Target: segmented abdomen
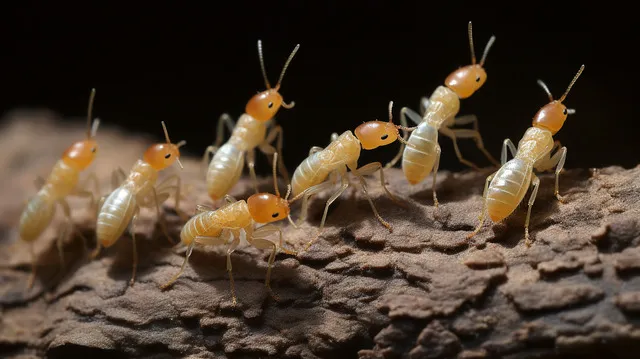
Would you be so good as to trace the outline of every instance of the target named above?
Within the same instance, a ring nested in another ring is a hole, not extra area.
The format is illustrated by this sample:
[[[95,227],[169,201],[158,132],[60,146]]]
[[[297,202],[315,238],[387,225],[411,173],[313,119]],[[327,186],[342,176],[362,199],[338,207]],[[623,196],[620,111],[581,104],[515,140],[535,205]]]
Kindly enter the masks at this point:
[[[408,182],[412,184],[416,184],[422,181],[431,173],[437,157],[438,139],[438,130],[426,122],[422,122],[411,134],[408,140],[409,145],[406,146],[403,153],[402,166],[403,171]]]
[[[518,158],[514,158],[503,165],[495,175],[489,186],[486,197],[488,214],[492,221],[497,222],[509,216],[523,199],[531,182],[532,165]]]
[[[327,178],[329,171],[323,164],[320,158],[322,151],[313,154],[305,159],[296,169],[293,175],[291,183],[292,189],[292,194],[294,197],[308,188],[321,183]]]
[[[104,247],[109,247],[122,235],[132,219],[136,205],[136,203],[132,190],[126,187],[119,187],[107,197],[99,212],[96,229],[96,233],[97,241]]]
[[[240,150],[229,142],[218,149],[210,163],[208,169],[206,176],[206,183],[209,196],[214,200],[224,197],[238,181],[242,173],[244,157],[244,152]]]
[[[237,229],[244,228],[252,224],[252,219],[249,212],[248,207],[244,200],[235,202],[215,211],[211,211],[200,213],[192,217],[183,227],[180,234],[181,242],[185,245],[189,245],[198,236],[215,237],[219,237],[223,229]]]
[[[29,201],[22,213],[19,224],[19,230],[21,239],[28,241],[33,241],[47,228],[51,221],[55,212],[55,203],[49,192],[44,187]]]

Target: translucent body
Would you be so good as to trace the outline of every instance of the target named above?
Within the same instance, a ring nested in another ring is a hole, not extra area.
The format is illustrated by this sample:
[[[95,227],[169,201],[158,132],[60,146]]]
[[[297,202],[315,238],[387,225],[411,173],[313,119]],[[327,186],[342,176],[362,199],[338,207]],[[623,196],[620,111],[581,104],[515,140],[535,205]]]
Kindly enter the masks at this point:
[[[231,136],[225,144],[216,151],[208,167],[206,175],[206,184],[208,193],[211,198],[215,200],[223,198],[239,180],[243,170],[245,155],[246,151],[252,151],[265,141],[268,122],[257,120],[248,114],[243,114],[239,119],[234,128]]]
[[[211,211],[203,212],[192,217],[183,227],[180,234],[181,242],[185,245],[190,245],[197,236],[214,237],[219,237],[223,229],[227,229],[238,232],[241,228],[247,230],[249,235],[253,228],[253,222],[246,201],[237,201],[215,211]]]
[[[296,169],[291,181],[292,189],[292,193],[294,197],[311,187],[319,184],[325,181],[330,173],[336,169],[343,168],[348,165],[357,167],[357,162],[360,155],[361,147],[360,142],[351,131],[346,131],[321,151],[315,153],[305,159]]]
[[[138,205],[136,198],[144,198],[152,195],[152,190],[156,183],[158,176],[158,171],[149,164],[139,159],[134,165],[125,181],[105,199],[98,216],[96,228],[96,237],[99,244],[106,248],[114,244],[122,235],[127,228],[132,219]]]
[[[422,123],[410,135],[408,141],[409,145],[405,147],[403,154],[402,167],[405,177],[409,183],[414,184],[420,183],[430,174],[438,155],[438,131],[444,122],[453,117],[458,113],[460,106],[459,96],[452,90],[443,86],[438,86],[429,99],[429,105],[426,109],[424,114]]]

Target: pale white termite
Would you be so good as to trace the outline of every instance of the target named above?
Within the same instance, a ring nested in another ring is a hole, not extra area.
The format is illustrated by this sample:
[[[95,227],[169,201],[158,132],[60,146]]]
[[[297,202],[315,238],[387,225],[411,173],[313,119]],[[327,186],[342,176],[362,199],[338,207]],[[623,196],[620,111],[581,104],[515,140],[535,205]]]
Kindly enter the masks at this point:
[[[480,217],[480,222],[477,227],[467,238],[472,237],[480,231],[484,222],[487,212],[492,222],[498,222],[509,216],[523,199],[528,189],[533,187],[528,203],[528,208],[525,223],[525,245],[530,246],[529,231],[529,222],[532,207],[536,198],[540,182],[539,178],[534,174],[533,170],[541,171],[552,170],[555,166],[555,189],[554,193],[558,200],[562,202],[562,198],[559,193],[559,175],[564,166],[567,150],[559,141],[554,141],[553,137],[562,127],[568,115],[576,113],[574,109],[568,109],[563,103],[572,87],[584,69],[583,64],[560,99],[554,100],[547,86],[539,79],[538,83],[548,95],[550,102],[539,110],[534,117],[532,126],[527,130],[516,148],[510,139],[504,139],[501,156],[502,168],[487,177],[483,194],[483,207]],[[514,158],[507,162],[507,147]]]
[[[298,221],[303,221],[306,217],[308,209],[308,200],[310,196],[331,188],[340,180],[340,186],[327,200],[317,236],[306,245],[305,250],[309,248],[312,244],[322,233],[329,207],[346,189],[351,184],[347,176],[347,169],[356,176],[361,184],[363,192],[371,207],[377,220],[391,232],[393,227],[380,216],[371,198],[368,193],[364,177],[379,171],[381,185],[388,196],[395,201],[399,201],[388,190],[385,183],[383,168],[381,162],[373,162],[359,168],[357,163],[360,156],[361,147],[366,150],[372,149],[392,143],[396,140],[405,141],[400,135],[398,129],[409,130],[403,117],[401,126],[395,125],[392,121],[392,110],[393,104],[392,100],[389,104],[389,122],[373,121],[366,122],[357,127],[354,134],[350,131],[346,131],[340,135],[335,132],[332,136],[332,142],[325,148],[315,146],[310,149],[309,156],[296,168],[291,182],[294,199],[302,198],[301,216]]]
[[[204,205],[197,205],[196,213],[184,226],[180,235],[181,243],[187,247],[186,255],[180,270],[166,283],[162,285],[160,289],[167,289],[178,279],[183,272],[195,245],[205,246],[218,245],[225,245],[227,257],[226,265],[230,280],[231,291],[234,305],[237,301],[236,298],[230,257],[241,242],[245,242],[259,249],[271,249],[265,281],[265,285],[273,295],[270,285],[271,270],[278,250],[288,254],[295,254],[295,252],[284,247],[284,240],[280,228],[274,225],[268,224],[289,217],[290,210],[288,198],[290,191],[290,186],[285,197],[281,199],[277,184],[276,170],[278,153],[276,151],[273,158],[273,175],[275,191],[275,195],[268,193],[257,193],[249,197],[247,201],[241,200],[237,201],[233,197],[226,195],[227,204],[216,210]],[[275,233],[279,234],[278,244],[266,238]]]
[[[137,254],[135,238],[135,223],[141,207],[155,207],[158,218],[167,237],[169,237],[161,216],[160,206],[175,190],[175,207],[178,212],[179,208],[181,182],[180,177],[176,174],[169,176],[160,183],[156,184],[159,172],[177,162],[181,168],[179,148],[187,142],[182,141],[177,144],[171,143],[165,124],[161,122],[167,143],[159,143],[151,145],[145,152],[142,160],[138,160],[133,166],[128,176],[121,172],[114,172],[113,180],[115,189],[106,198],[102,198],[97,220],[96,231],[97,246],[92,256],[95,257],[99,254],[101,247],[107,248],[113,245],[122,235],[128,226],[132,240],[133,254],[132,276],[129,284],[134,285],[137,265]],[[176,185],[171,186],[170,181],[176,179]]]
[[[460,99],[468,98],[475,92],[480,89],[487,79],[487,74],[483,67],[488,53],[495,40],[495,36],[491,37],[486,46],[480,62],[476,63],[472,32],[472,22],[468,23],[468,32],[471,54],[472,64],[458,69],[450,74],[445,81],[445,86],[438,86],[429,99],[423,97],[421,102],[422,117],[412,110],[406,107],[401,110],[401,117],[408,116],[411,121],[418,125],[407,141],[411,146],[401,146],[400,150],[393,160],[384,167],[388,168],[394,166],[402,156],[402,169],[408,182],[412,184],[420,183],[433,171],[433,178],[432,188],[434,204],[437,208],[438,204],[435,186],[441,151],[438,141],[438,132],[452,139],[455,152],[460,162],[473,168],[478,168],[475,164],[463,158],[456,141],[461,138],[473,138],[477,146],[490,161],[497,166],[498,162],[492,157],[484,147],[483,141],[478,129],[478,121],[476,115],[470,115],[455,117],[458,113],[460,108]],[[473,129],[454,129],[453,126],[465,125],[473,123]]]
[[[22,240],[29,242],[32,261],[32,270],[28,281],[27,288],[32,288],[36,273],[36,260],[33,243],[50,224],[56,211],[56,204],[60,204],[67,219],[66,225],[62,227],[56,241],[61,263],[64,266],[63,247],[64,240],[73,226],[71,218],[71,209],[65,198],[71,195],[91,197],[91,205],[95,206],[95,200],[93,192],[86,189],[86,183],[90,180],[94,181],[96,196],[99,190],[98,180],[94,172],[86,178],[85,184],[79,184],[79,174],[92,163],[97,153],[98,145],[94,138],[100,122],[96,118],[91,125],[93,101],[95,96],[95,89],[91,89],[87,117],[87,138],[73,144],[63,153],[62,157],[56,164],[46,180],[40,177],[36,178],[36,185],[39,190],[36,195],[29,200],[21,216],[19,224],[19,233]]]
[[[282,159],[283,132],[282,127],[273,123],[273,118],[281,107],[288,109],[294,108],[295,102],[285,103],[279,91],[285,73],[291,61],[301,45],[298,44],[291,53],[282,70],[276,86],[272,89],[268,79],[263,58],[261,41],[258,39],[258,51],[261,68],[267,90],[255,94],[248,102],[244,113],[235,125],[228,114],[223,114],[218,121],[215,145],[206,148],[203,158],[203,167],[208,163],[208,168],[206,172],[206,183],[208,194],[214,201],[223,198],[238,181],[242,173],[246,155],[246,162],[249,169],[255,191],[257,193],[257,181],[254,168],[255,164],[255,149],[257,148],[266,155],[272,155],[277,151],[281,156],[278,164],[283,175],[288,183],[288,175]],[[224,124],[232,135],[222,147]],[[271,145],[276,140],[276,149]],[[208,157],[212,154],[214,155],[210,162]]]

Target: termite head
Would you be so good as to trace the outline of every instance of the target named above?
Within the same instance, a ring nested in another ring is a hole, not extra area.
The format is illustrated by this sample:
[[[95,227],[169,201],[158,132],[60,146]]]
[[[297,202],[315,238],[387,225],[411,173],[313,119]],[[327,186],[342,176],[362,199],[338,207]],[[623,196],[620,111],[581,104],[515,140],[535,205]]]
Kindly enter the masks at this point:
[[[468,98],[481,87],[486,82],[487,74],[483,67],[485,61],[489,51],[495,40],[495,36],[491,37],[486,46],[482,57],[480,63],[477,64],[475,55],[472,32],[472,23],[469,21],[468,29],[468,33],[470,45],[472,64],[458,69],[450,74],[445,81],[445,85],[452,90],[462,99]]]
[[[360,142],[363,149],[368,150],[374,149],[378,147],[387,145],[396,141],[397,140],[404,142],[403,138],[399,134],[399,129],[402,128],[406,130],[411,130],[411,128],[407,128],[400,126],[394,124],[392,115],[393,101],[390,101],[388,110],[389,112],[389,121],[385,122],[376,120],[366,122],[358,126],[354,131],[356,136]]]
[[[63,161],[68,165],[79,170],[84,170],[93,162],[98,150],[98,145],[94,138],[100,123],[100,119],[96,119],[91,124],[92,110],[95,93],[95,89],[92,89],[90,96],[88,109],[87,122],[87,137],[85,140],[79,141],[73,144],[68,148],[67,148],[62,157]]]
[[[259,193],[250,196],[247,200],[249,211],[253,219],[258,223],[269,223],[281,220],[287,218],[290,212],[289,203],[287,200],[275,195],[268,193]]]
[[[268,81],[262,53],[262,45],[260,40],[258,40],[258,49],[261,68],[267,89],[254,95],[248,102],[245,109],[246,113],[258,121],[267,121],[273,118],[280,108],[281,107],[289,109],[295,107],[295,101],[288,104],[284,102],[282,95],[278,92],[280,88],[283,77],[292,59],[299,48],[299,43],[294,49],[287,60],[281,72],[278,82],[273,89]]]
[[[183,167],[179,159],[180,155],[179,148],[184,145],[187,141],[181,141],[177,144],[171,143],[165,123],[162,121],[162,125],[167,143],[160,143],[151,145],[145,152],[143,156],[143,160],[156,170],[162,170],[167,168],[175,162],[177,162],[182,169]]]
[[[578,72],[574,77],[567,89],[560,99],[554,101],[552,94],[542,80],[538,80],[538,83],[548,95],[550,102],[539,110],[534,117],[533,122],[533,127],[543,128],[548,130],[553,134],[557,133],[562,127],[566,119],[569,114],[574,114],[576,110],[567,108],[563,103],[570,90],[584,69],[584,65],[582,65]]]

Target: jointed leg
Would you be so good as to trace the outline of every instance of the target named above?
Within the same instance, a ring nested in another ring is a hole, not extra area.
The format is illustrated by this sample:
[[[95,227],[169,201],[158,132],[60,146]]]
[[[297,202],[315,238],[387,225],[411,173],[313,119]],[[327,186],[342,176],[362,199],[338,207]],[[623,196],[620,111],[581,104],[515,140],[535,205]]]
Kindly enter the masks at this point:
[[[379,170],[380,174],[380,182],[382,187],[387,195],[395,202],[402,206],[405,206],[405,204],[401,202],[398,198],[389,191],[386,185],[383,168],[381,162],[373,162],[359,168],[358,169],[359,174],[364,177],[372,174]]]
[[[555,165],[555,185],[554,194],[560,202],[564,202],[564,198],[559,194],[559,176],[564,166],[566,158],[567,152],[567,148],[563,146],[551,157],[538,167],[539,170],[545,170],[553,168]],[[559,142],[556,142],[556,146],[554,148],[560,145]]]
[[[537,195],[538,190],[540,182],[539,178],[535,175],[531,175],[533,176],[532,183],[533,189],[530,197],[528,203],[528,208],[525,223],[525,244],[528,248],[531,244],[529,236],[529,226],[531,210]]]
[[[219,147],[222,143],[224,139],[223,135],[223,126],[227,125],[226,126],[229,132],[232,133],[234,129],[235,125],[234,121],[229,114],[223,113],[219,118],[217,124],[216,139],[214,143],[214,147]]]
[[[253,238],[265,238],[274,233],[279,233],[279,238],[278,247],[281,252],[292,255],[296,255],[296,251],[288,248],[284,245],[286,244],[284,240],[282,230],[277,226],[269,224],[271,225],[265,225],[255,230],[252,235]]]
[[[350,185],[346,178],[347,174],[343,172],[340,177],[341,177],[341,184],[340,188],[333,193],[328,200],[327,200],[318,232],[314,239],[308,242],[304,249],[305,251],[309,249],[312,244],[318,239],[323,231],[329,207],[346,189]]]
[[[184,220],[188,220],[188,216],[180,210],[180,202],[182,199],[182,193],[181,195],[182,187],[182,180],[179,174],[172,174],[166,178],[156,186],[156,190],[159,195],[163,195],[166,193],[168,193],[175,188],[175,194],[174,192],[175,199],[175,203],[174,205],[176,213]],[[175,180],[176,184],[173,186],[168,185],[171,180]],[[161,201],[162,204],[165,201]]]
[[[168,198],[170,196],[169,193],[164,193],[158,194],[155,187],[152,187],[152,193],[153,197],[149,198],[137,199],[139,207],[150,207],[155,205],[157,215],[157,219],[163,233],[171,244],[173,244],[173,241],[167,229],[164,217],[162,215],[161,208],[161,204],[165,202]]]
[[[477,116],[473,115],[465,115],[454,119],[453,122],[455,126],[464,125],[469,123],[473,123],[473,130],[465,129],[459,129],[453,130],[458,138],[473,138],[475,141],[478,148],[487,158],[491,162],[496,166],[498,166],[498,163],[492,155],[485,149],[481,135],[479,131],[478,121]]]
[[[361,186],[363,192],[371,207],[373,211],[375,216],[379,222],[391,232],[393,231],[392,226],[381,217],[376,208],[367,190],[366,183],[364,178],[354,166],[350,167],[351,172],[359,179]]]
[[[99,181],[97,176],[95,172],[91,172],[86,178],[83,182],[83,184],[79,186],[75,192],[76,195],[86,197],[90,197],[90,204],[92,209],[96,204],[96,196],[100,196],[100,190]],[[93,182],[93,190],[87,190],[87,185],[90,181]]]
[[[248,150],[246,154],[246,163],[250,173],[251,178],[255,193],[258,193],[257,180],[256,174],[255,171],[255,151],[253,150]]]
[[[30,241],[32,242],[29,242],[29,248],[31,259],[31,272],[29,277],[27,281],[27,286],[26,288],[27,290],[31,289],[34,283],[36,275],[37,265],[37,260],[35,252],[35,248],[34,241]]]
[[[411,121],[417,125],[418,125],[422,122],[422,118],[415,112],[407,107],[403,107],[400,112],[400,121],[402,126],[408,127],[406,117],[408,116]],[[385,166],[385,168],[390,168],[394,166],[401,158],[405,148],[405,144],[401,142],[399,150],[395,157],[389,162]],[[406,141],[408,138],[408,132],[403,130],[403,139]]]
[[[129,229],[132,241],[132,275],[130,281],[130,286],[133,286],[134,284],[137,270],[138,260],[137,248],[135,236],[135,223],[139,215],[140,207],[137,207],[131,221]]]
[[[504,165],[507,161],[507,150],[508,148],[511,153],[512,157],[515,157],[517,150],[515,146],[511,140],[507,138],[503,142],[503,144],[501,154],[501,165]]]
[[[308,188],[303,192],[297,195],[296,198],[302,197],[302,201],[300,213],[300,216],[297,221],[297,224],[299,224],[306,219],[308,211],[309,202],[309,198],[313,195],[333,187],[333,183],[330,181],[326,181],[316,185]]]
[[[467,239],[470,239],[478,233],[481,229],[484,223],[486,217],[487,203],[486,199],[487,193],[490,183],[493,179],[497,171],[489,175],[486,179],[482,197],[483,203],[481,213],[479,216],[479,223],[475,230],[467,236]]]
[[[227,270],[229,274],[230,282],[230,288],[232,295],[232,300],[234,305],[237,305],[237,300],[234,281],[232,273],[231,255],[235,250],[240,242],[240,237],[235,237],[229,245],[227,249]],[[244,229],[240,231],[244,234]]]
[[[94,250],[91,252],[90,257],[91,259],[95,259],[99,254],[101,250],[101,244],[98,242],[96,242],[96,246]],[[104,203],[106,199],[106,197],[104,196],[100,198],[99,202],[98,200],[97,213],[96,217],[97,216]]]
[[[205,150],[205,151],[202,158],[201,166],[201,170],[206,174],[212,156],[216,153],[219,148],[216,146],[208,146]]]
[[[439,163],[441,155],[441,148],[438,143],[436,150],[436,157],[432,173],[433,178],[432,179],[432,192],[434,204],[434,207],[438,208],[439,204],[437,197],[436,190],[437,175],[439,167]]]
[[[111,180],[112,190],[113,190],[117,189],[120,185],[126,178],[126,174],[122,168],[118,167],[117,169],[112,172]]]
[[[420,114],[423,115],[424,115],[426,111],[430,104],[430,99],[426,97],[422,97],[420,103]]]
[[[278,155],[278,168],[281,174],[287,183],[290,182],[289,174],[284,164],[283,155],[283,131],[281,125],[275,125],[270,131],[264,141],[258,148],[266,155],[271,156],[277,151]],[[276,139],[276,145],[275,150],[271,143]]]
[[[180,269],[169,281],[159,287],[162,289],[166,289],[174,283],[180,276],[183,272],[185,268],[191,254],[196,241],[194,240],[188,245],[184,261]]]

